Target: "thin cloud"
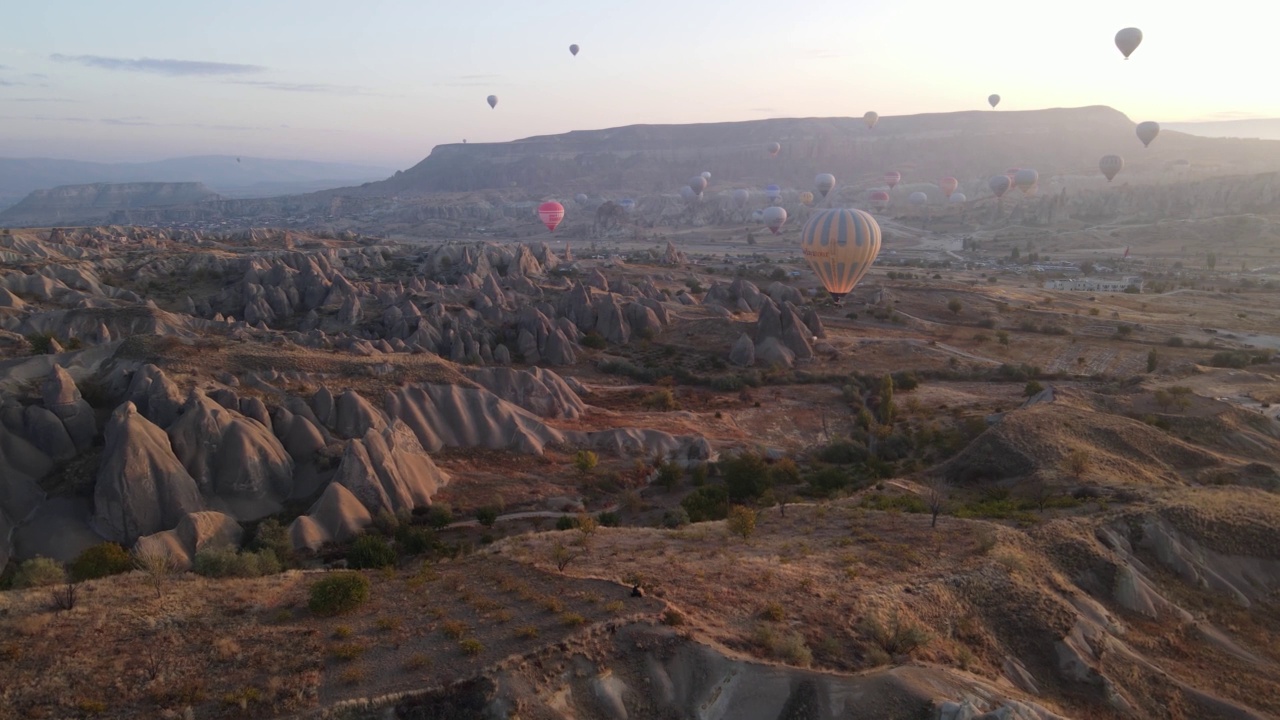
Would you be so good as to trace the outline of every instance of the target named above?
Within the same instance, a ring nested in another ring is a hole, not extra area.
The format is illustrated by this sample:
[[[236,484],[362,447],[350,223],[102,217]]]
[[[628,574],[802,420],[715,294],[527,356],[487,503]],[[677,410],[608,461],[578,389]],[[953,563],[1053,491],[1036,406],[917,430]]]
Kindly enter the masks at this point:
[[[346,86],[312,83],[290,83],[269,81],[231,80],[226,83],[255,87],[263,89],[285,92],[304,93],[320,93],[350,95],[376,95],[363,88],[355,86]]]
[[[78,64],[83,66],[116,71],[147,73],[171,76],[212,76],[254,74],[264,72],[267,68],[257,65],[169,59],[142,58],[138,59],[105,57],[92,55],[73,55],[53,54],[48,58],[56,62]]]
[[[47,103],[68,103],[79,102],[71,98],[50,98],[28,97],[22,97],[20,98],[5,98],[4,102],[17,102],[38,103],[42,102]]]
[[[762,113],[771,113],[778,112],[778,108],[766,107],[758,107],[756,108],[750,108],[747,110],[751,112]]]
[[[36,115],[38,116],[0,116],[0,120],[22,120],[44,122],[60,122],[80,124],[98,124],[116,127],[198,128],[199,129],[243,131],[259,131],[276,130],[270,127],[215,124],[153,122],[141,117],[107,118],[95,118],[48,116]]]

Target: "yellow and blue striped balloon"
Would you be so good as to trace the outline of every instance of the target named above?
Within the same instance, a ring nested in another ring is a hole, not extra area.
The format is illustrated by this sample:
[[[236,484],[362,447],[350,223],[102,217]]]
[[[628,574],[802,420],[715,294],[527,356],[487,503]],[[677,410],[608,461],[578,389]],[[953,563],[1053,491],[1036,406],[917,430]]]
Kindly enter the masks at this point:
[[[881,248],[881,230],[875,219],[868,213],[855,209],[827,209],[816,213],[807,221],[801,236],[802,253],[825,288],[837,301],[853,289],[869,270]]]

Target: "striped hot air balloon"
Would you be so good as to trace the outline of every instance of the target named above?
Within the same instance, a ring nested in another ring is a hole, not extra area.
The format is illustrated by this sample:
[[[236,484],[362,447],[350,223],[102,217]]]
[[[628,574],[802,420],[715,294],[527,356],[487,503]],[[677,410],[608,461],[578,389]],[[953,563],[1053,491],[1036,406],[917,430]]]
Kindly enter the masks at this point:
[[[565,209],[561,203],[553,201],[548,201],[541,204],[538,208],[538,214],[541,221],[547,226],[549,231],[553,232],[562,221],[565,215]]]
[[[812,205],[815,199],[813,193],[808,191],[800,193],[799,198],[801,204],[807,207]]]
[[[871,191],[868,196],[868,200],[874,209],[881,211],[888,206],[890,199],[889,193],[884,191]]]
[[[885,174],[884,179],[890,188],[892,190],[900,182],[902,177],[900,172],[894,171],[890,171]]]
[[[816,212],[806,224],[801,235],[802,253],[828,292],[838,301],[851,291],[866,274],[880,251],[881,243],[881,230],[874,218],[864,211],[853,209],[829,209]]]

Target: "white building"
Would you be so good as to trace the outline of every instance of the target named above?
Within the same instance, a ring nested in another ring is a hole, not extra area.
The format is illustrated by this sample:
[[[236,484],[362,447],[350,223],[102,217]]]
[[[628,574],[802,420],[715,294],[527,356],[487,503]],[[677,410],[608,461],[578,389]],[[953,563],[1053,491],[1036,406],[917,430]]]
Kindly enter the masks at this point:
[[[1043,284],[1046,289],[1057,290],[1096,292],[1124,292],[1130,288],[1135,288],[1140,292],[1143,287],[1143,279],[1139,276],[1126,276],[1121,278],[1094,278],[1090,277],[1047,281]]]

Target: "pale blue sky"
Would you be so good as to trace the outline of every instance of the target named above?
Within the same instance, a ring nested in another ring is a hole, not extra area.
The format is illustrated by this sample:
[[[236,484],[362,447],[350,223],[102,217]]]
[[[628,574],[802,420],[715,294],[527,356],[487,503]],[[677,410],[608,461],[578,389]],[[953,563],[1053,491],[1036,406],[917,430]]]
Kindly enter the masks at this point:
[[[675,1],[515,0],[440,2],[433,0],[114,0],[11,0],[3,10],[4,43],[0,45],[0,156],[44,156],[91,160],[150,160],[198,153],[345,161],[407,168],[443,142],[508,140],[533,135],[638,123],[708,122],[778,117],[887,115],[985,108],[988,93],[1002,94],[1001,110],[1107,104],[1139,120],[1177,121],[1280,116],[1280,96],[1269,79],[1276,64],[1270,43],[1280,12],[1261,0],[1221,0],[1210,4],[1176,0],[1076,0],[1068,3],[944,0]],[[1126,63],[1111,42],[1116,30],[1133,24],[1147,37]],[[484,104],[490,92],[501,97],[496,111]],[[583,47],[576,59],[567,50],[571,42]]]

